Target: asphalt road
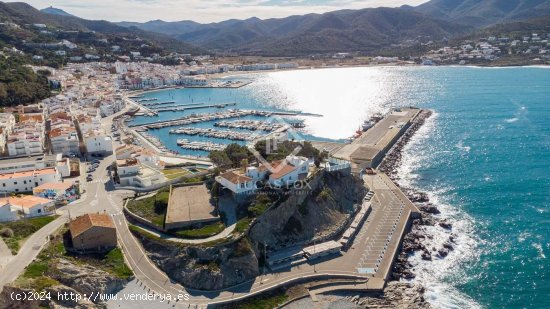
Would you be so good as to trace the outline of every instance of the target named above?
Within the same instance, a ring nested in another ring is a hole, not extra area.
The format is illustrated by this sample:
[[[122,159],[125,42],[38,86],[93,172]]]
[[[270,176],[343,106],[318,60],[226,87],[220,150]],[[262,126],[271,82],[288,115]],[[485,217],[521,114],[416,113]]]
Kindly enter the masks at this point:
[[[172,302],[173,308],[190,308],[205,307],[209,304],[222,303],[241,299],[293,282],[309,278],[343,277],[363,279],[373,277],[373,275],[359,274],[358,269],[365,266],[373,248],[372,243],[378,244],[378,237],[383,237],[387,231],[387,224],[398,215],[393,209],[407,203],[404,196],[384,174],[373,176],[375,196],[373,203],[373,212],[362,226],[350,250],[332,258],[317,261],[315,265],[307,263],[269,273],[233,287],[217,291],[201,291],[186,289],[169,279],[149,258],[139,242],[130,232],[125,218],[122,214],[122,204],[121,195],[113,192],[114,188],[107,175],[107,168],[114,159],[114,155],[103,159],[99,167],[93,174],[95,180],[89,183],[83,182],[86,192],[81,199],[59,210],[60,217],[32,235],[24,244],[17,256],[13,258],[0,274],[0,283],[1,287],[17,278],[40,251],[47,242],[48,236],[52,234],[68,221],[69,216],[74,217],[82,214],[96,212],[105,212],[111,215],[117,228],[118,240],[128,264],[132,269],[140,286],[149,293],[168,294],[175,298],[180,294],[189,294],[189,301]],[[398,240],[394,233],[388,246],[397,246]],[[386,265],[391,265],[391,259],[384,255]],[[104,119],[107,128],[112,117]],[[399,222],[403,225],[403,217]],[[370,179],[366,178],[367,186]]]

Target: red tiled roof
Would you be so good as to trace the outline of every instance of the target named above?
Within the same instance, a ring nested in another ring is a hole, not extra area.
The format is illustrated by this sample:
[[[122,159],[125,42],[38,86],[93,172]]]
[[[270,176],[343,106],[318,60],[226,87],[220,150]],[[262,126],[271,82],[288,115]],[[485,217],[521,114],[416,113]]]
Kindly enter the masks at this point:
[[[106,214],[87,214],[80,216],[70,222],[69,226],[72,238],[76,237],[91,228],[96,226],[110,228],[115,228],[110,216]]]
[[[252,180],[253,179],[245,175],[239,174],[234,171],[228,171],[220,175],[223,178],[235,184],[244,183],[248,182]]]
[[[281,168],[277,168],[278,170],[274,173],[270,175],[270,178],[277,179],[278,179],[296,170],[296,167],[290,164],[287,164]]]

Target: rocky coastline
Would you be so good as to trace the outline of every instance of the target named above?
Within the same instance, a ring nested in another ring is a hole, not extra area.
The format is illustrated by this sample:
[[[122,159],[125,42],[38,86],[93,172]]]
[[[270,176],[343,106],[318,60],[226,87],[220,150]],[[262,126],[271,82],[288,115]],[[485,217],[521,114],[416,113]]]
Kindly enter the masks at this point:
[[[452,224],[446,219],[438,218],[436,215],[440,214],[438,207],[430,201],[427,193],[411,188],[401,186],[399,183],[400,178],[397,171],[402,164],[403,156],[403,149],[418,130],[433,113],[430,111],[423,111],[414,121],[412,125],[389,152],[379,168],[383,172],[387,174],[395,183],[419,209],[421,213],[421,217],[413,221],[411,230],[404,238],[401,252],[397,258],[393,270],[392,279],[398,281],[401,279],[412,279],[416,276],[409,259],[414,253],[419,253],[422,259],[428,261],[438,258],[445,258],[454,248],[456,235],[452,231]],[[426,232],[425,226],[437,226],[448,231],[448,238],[439,248],[426,246],[426,241],[434,237]]]

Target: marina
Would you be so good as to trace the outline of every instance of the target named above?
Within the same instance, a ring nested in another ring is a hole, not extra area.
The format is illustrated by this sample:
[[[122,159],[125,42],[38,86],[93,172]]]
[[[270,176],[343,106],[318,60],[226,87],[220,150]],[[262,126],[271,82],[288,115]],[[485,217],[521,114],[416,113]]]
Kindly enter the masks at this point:
[[[255,131],[258,130],[269,132],[276,130],[284,126],[284,124],[278,123],[271,123],[262,121],[252,120],[236,120],[234,121],[221,121],[214,124],[214,126],[218,127],[233,128],[251,130]]]
[[[234,140],[243,141],[248,141],[256,139],[261,136],[258,134],[242,132],[238,132],[226,130],[216,130],[209,128],[180,128],[178,129],[174,129],[169,131],[170,134],[176,134],[195,135],[214,138]]]
[[[203,105],[195,106],[191,106],[189,105],[185,107],[176,105],[177,106],[171,107],[166,107],[154,109],[158,112],[173,112],[189,110],[194,109],[218,108],[224,108],[228,106],[234,106],[237,104],[235,103],[221,103],[223,104]]]
[[[186,139],[178,139],[177,141],[177,145],[184,149],[196,150],[209,151],[219,151],[224,150],[227,145],[219,144],[211,142],[206,142],[190,141]]]
[[[195,114],[195,113],[179,118],[171,120],[159,121],[151,123],[139,125],[129,125],[129,127],[136,127],[136,129],[158,129],[166,127],[174,126],[178,126],[217,120],[233,118],[237,118],[251,115],[268,117],[276,113],[267,111],[253,110],[243,110],[233,109],[228,111],[213,113]]]
[[[173,104],[177,102],[173,101],[163,101],[165,102],[159,102],[143,103],[139,102],[143,105],[146,106],[155,106],[160,105]]]

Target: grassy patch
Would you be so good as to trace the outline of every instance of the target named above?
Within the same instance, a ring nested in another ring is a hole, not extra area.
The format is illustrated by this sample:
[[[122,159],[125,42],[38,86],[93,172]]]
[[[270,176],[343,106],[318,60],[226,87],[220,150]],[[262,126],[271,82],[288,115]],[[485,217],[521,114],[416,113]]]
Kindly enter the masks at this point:
[[[28,265],[22,275],[16,280],[16,284],[21,287],[41,291],[49,287],[59,284],[56,280],[48,277],[52,272],[64,271],[56,268],[56,262],[60,259],[64,259],[78,265],[87,265],[104,271],[116,277],[124,279],[128,279],[133,276],[133,272],[125,263],[122,251],[118,247],[104,254],[75,255],[67,252],[64,246],[62,236],[58,234],[40,253],[34,261]]]
[[[214,222],[216,223],[209,224],[197,229],[190,229],[170,231],[170,235],[171,234],[177,237],[195,239],[201,239],[210,237],[220,233],[225,229],[225,225],[221,222]]]
[[[160,227],[163,227],[166,210],[168,205],[169,193],[167,190],[163,190],[155,194],[155,195],[137,200],[130,200],[127,206],[130,211],[139,216],[150,221],[154,224]]]
[[[234,251],[232,252],[232,256],[235,257],[240,257],[245,256],[252,253],[253,252],[250,243],[246,237],[238,241],[235,245]]]
[[[277,295],[259,296],[248,299],[236,305],[232,308],[239,309],[270,309],[275,308],[279,305],[287,301],[289,297],[285,294],[279,294]]]
[[[18,253],[20,246],[24,240],[49,223],[56,219],[59,216],[43,216],[45,217],[40,217],[25,219],[17,221],[4,223],[0,223],[0,229],[9,229],[13,231],[13,237],[2,237],[7,246],[11,250],[14,255]]]
[[[165,176],[167,178],[170,180],[178,178],[187,174],[189,174],[190,173],[186,170],[180,169],[181,168],[178,168],[174,169],[166,169],[162,170],[162,172]]]
[[[235,231],[238,233],[245,233],[249,226],[252,221],[252,218],[245,217],[245,218],[240,219],[236,224]]]
[[[324,201],[333,200],[332,194],[332,190],[330,188],[326,187],[322,190],[320,191],[316,198],[316,201],[319,202]]]
[[[114,248],[109,252],[106,255],[104,260],[110,272],[120,278],[127,279],[134,275],[133,274],[132,270],[126,265],[122,251],[118,248]]]
[[[47,261],[43,261],[39,260],[31,263],[25,270],[22,276],[28,279],[32,279],[40,277],[48,270],[49,266]]]

